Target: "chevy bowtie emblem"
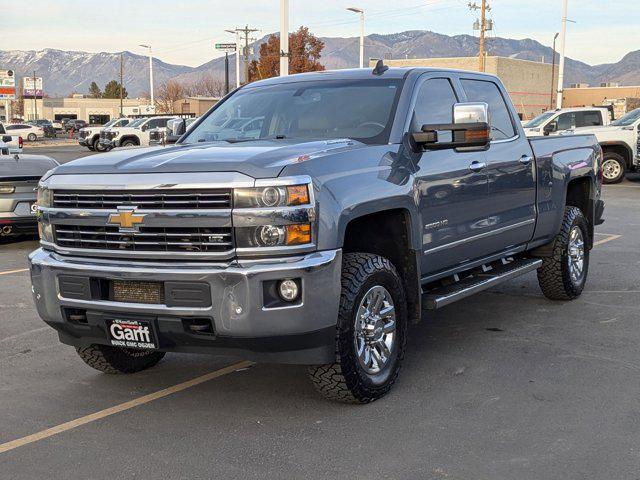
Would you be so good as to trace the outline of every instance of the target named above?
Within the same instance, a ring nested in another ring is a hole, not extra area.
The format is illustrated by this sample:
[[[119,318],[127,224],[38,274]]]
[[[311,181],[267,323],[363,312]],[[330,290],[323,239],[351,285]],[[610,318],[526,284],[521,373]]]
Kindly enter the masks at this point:
[[[119,231],[124,233],[139,232],[139,226],[143,224],[145,214],[136,214],[135,212],[137,207],[129,206],[124,206],[122,207],[118,207],[118,214],[110,214],[108,220],[107,224],[111,225],[115,225],[119,227]]]

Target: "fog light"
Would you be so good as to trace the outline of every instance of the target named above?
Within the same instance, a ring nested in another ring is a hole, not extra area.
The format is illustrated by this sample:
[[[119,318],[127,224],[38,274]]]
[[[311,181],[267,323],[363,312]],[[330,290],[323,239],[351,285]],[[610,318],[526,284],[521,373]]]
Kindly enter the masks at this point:
[[[297,284],[294,280],[288,279],[280,282],[278,286],[279,294],[282,299],[286,301],[291,302],[297,299],[299,293],[299,289]]]

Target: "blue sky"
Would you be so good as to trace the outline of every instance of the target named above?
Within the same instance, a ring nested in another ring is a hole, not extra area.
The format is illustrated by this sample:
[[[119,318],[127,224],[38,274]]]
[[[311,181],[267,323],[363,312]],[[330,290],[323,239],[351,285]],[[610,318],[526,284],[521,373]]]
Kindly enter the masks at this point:
[[[93,52],[129,50],[144,53],[137,45],[141,43],[151,43],[157,56],[164,61],[195,66],[207,61],[218,54],[213,50],[213,42],[234,40],[223,30],[246,25],[262,30],[255,35],[259,37],[279,29],[279,0],[224,1],[220,0],[111,0],[98,2],[87,0],[29,0],[26,5],[13,1],[4,3],[0,45],[1,50],[57,48],[67,50],[73,49]],[[446,34],[473,34],[471,26],[476,16],[467,9],[467,0],[457,0],[290,0],[292,30],[302,24],[307,25],[318,36],[356,36],[358,31],[357,15],[345,10],[349,5],[366,9],[367,33],[391,33],[412,29],[424,29]],[[570,0],[569,18],[578,22],[569,24],[567,55],[590,64],[615,62],[630,51],[640,49],[640,11],[637,0]],[[495,35],[512,38],[533,38],[549,46],[560,25],[562,0],[493,0],[491,16],[494,21]]]

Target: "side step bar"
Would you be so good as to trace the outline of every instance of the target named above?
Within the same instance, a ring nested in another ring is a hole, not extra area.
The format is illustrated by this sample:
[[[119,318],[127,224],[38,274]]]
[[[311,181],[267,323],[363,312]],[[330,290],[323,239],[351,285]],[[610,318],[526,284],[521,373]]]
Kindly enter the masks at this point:
[[[439,287],[428,291],[423,294],[423,304],[426,309],[433,310],[438,309],[479,292],[542,267],[542,260],[533,258],[525,258],[509,261],[504,261],[496,266],[488,267],[484,265],[479,273],[470,273],[467,277],[448,285]]]

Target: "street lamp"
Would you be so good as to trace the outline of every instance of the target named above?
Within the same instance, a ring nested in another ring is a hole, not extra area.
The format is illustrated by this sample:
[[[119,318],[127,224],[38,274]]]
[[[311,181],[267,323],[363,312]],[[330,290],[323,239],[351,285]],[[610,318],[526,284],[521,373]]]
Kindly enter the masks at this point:
[[[553,99],[554,101],[553,95],[555,88],[555,75],[556,53],[556,41],[559,35],[559,33],[555,33],[555,35],[553,41],[552,65],[551,82],[551,90],[550,109],[553,109]]]
[[[237,30],[225,30],[225,32],[233,34],[236,36],[236,46],[235,59],[236,81],[236,88],[240,88],[241,84],[240,79],[240,44],[241,40],[239,32]]]
[[[364,68],[364,33],[365,29],[364,22],[364,10],[360,8],[354,7],[350,7],[346,9],[355,13],[359,14],[360,22],[360,42],[359,46],[360,50],[360,59],[359,64],[360,68]]]
[[[151,107],[155,109],[154,94],[153,69],[153,61],[152,50],[150,45],[140,44],[139,46],[143,48],[147,48],[149,52],[149,57],[150,79],[150,97]]]

